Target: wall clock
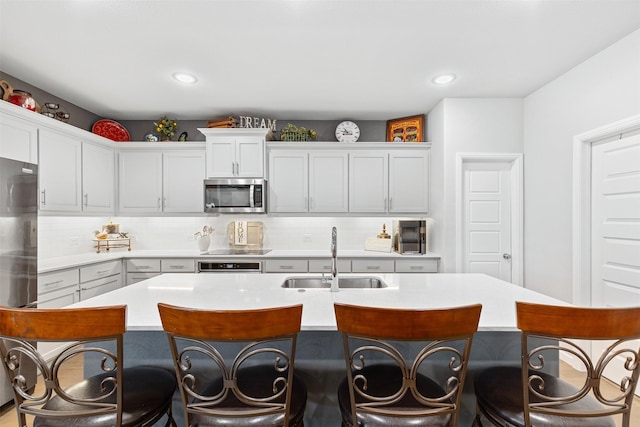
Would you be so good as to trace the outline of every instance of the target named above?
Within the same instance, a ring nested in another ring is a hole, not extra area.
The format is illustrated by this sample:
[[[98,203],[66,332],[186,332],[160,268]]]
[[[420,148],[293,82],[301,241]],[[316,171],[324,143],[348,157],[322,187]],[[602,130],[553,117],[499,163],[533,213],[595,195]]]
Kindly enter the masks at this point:
[[[337,125],[335,133],[336,137],[339,142],[356,142],[360,135],[360,130],[357,124],[352,121],[343,121]]]

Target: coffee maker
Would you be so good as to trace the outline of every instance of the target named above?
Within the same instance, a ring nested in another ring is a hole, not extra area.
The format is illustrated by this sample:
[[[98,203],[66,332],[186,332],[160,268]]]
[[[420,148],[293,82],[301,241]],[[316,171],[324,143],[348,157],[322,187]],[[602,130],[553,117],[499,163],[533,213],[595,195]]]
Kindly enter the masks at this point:
[[[395,225],[394,245],[395,251],[401,254],[424,254],[428,251],[427,244],[427,229],[426,220],[398,220]]]

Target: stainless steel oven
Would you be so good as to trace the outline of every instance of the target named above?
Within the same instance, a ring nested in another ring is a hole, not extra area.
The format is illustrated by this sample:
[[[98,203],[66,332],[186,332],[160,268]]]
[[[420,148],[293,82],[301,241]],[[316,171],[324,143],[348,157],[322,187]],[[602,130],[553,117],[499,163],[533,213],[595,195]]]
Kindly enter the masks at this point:
[[[266,213],[266,180],[257,178],[231,178],[227,179],[208,179],[204,180],[204,212],[209,213]]]

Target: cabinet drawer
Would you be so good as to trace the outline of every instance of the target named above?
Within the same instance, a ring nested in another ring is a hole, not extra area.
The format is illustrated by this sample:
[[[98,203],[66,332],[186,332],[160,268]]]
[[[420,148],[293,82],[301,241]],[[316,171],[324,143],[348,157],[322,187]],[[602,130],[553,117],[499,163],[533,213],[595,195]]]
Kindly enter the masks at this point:
[[[77,285],[79,282],[79,269],[70,269],[68,270],[57,271],[48,273],[40,274],[38,280],[38,294],[42,294],[53,290],[62,288],[73,285]]]
[[[289,260],[283,259],[281,260],[266,260],[264,264],[265,266],[265,272],[289,272],[306,273],[308,270],[308,260]]]
[[[438,273],[438,260],[399,260],[395,262],[395,271],[398,273]]]
[[[80,267],[80,282],[86,282],[113,275],[121,273],[121,261],[115,260],[114,261],[97,264],[84,267]]]
[[[166,273],[177,272],[181,272],[190,273],[195,272],[195,263],[193,259],[161,259],[161,272]]]
[[[159,259],[127,259],[127,273],[136,272],[159,272],[161,271]]]
[[[126,278],[126,285],[130,285],[150,278],[160,275],[159,271],[154,273],[127,273]]]
[[[113,276],[95,280],[90,282],[84,283],[80,285],[80,300],[82,301],[92,297],[97,296],[116,289],[120,288],[122,285],[122,280],[120,275],[116,275],[118,276]]]
[[[382,273],[393,273],[395,266],[393,260],[352,260],[352,272],[357,273],[369,273],[373,272]]]
[[[331,272],[331,260],[326,260],[309,260],[309,272],[316,273],[327,273]],[[338,259],[337,269],[339,273],[346,273],[351,272],[351,260],[342,260]]]
[[[38,299],[37,308],[60,308],[77,302],[78,287],[77,284],[70,286],[56,289],[50,292],[43,293],[38,295]]]

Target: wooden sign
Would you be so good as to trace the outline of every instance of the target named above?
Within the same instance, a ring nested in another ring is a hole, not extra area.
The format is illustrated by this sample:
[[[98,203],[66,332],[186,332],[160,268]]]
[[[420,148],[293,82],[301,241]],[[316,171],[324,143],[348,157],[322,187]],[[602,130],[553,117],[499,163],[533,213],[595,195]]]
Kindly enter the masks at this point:
[[[239,116],[240,121],[238,127],[241,128],[266,128],[270,129],[275,132],[276,130],[276,120],[262,118],[256,117],[243,116]]]

